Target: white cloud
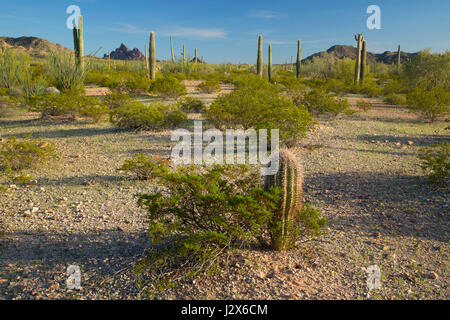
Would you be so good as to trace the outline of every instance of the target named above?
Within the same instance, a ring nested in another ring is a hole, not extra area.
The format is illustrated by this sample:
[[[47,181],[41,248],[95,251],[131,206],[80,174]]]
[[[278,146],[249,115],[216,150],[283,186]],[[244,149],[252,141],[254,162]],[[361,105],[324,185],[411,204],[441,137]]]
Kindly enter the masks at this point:
[[[227,34],[223,29],[214,29],[198,28],[180,27],[176,27],[172,29],[157,30],[150,30],[141,28],[134,25],[126,24],[121,24],[120,23],[121,27],[115,28],[108,28],[112,31],[127,33],[132,34],[147,34],[153,31],[161,35],[166,36],[172,36],[190,38],[208,39],[215,38],[225,38]]]
[[[261,18],[266,19],[276,19],[281,18],[281,15],[278,13],[272,11],[262,10],[258,10],[260,11],[256,11],[252,12],[250,16],[253,17]]]

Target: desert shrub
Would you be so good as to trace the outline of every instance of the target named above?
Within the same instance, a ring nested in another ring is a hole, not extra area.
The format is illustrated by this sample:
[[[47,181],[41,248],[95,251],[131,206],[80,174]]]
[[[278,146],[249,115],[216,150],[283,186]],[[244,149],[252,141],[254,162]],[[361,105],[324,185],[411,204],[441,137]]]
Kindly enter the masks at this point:
[[[164,110],[164,123],[165,127],[172,128],[174,128],[182,126],[188,119],[187,115],[178,108],[176,106],[175,108],[171,108]]]
[[[13,136],[0,143],[0,169],[7,174],[11,174],[13,172],[20,171],[26,169],[32,169],[38,165],[46,162],[52,158],[56,157],[55,147],[51,142],[41,139],[35,139],[30,136],[26,136],[20,139]]]
[[[368,102],[370,101],[362,100],[358,100],[357,103],[357,107],[362,110],[365,111],[371,110],[373,107],[372,103]]]
[[[145,276],[155,280],[159,283],[176,284],[177,280],[196,276],[217,266],[216,259],[225,249],[255,243],[263,243],[268,236],[269,226],[278,197],[279,189],[268,193],[262,188],[258,171],[250,171],[247,167],[235,166],[215,166],[203,172],[197,167],[183,168],[169,172],[167,167],[161,166],[160,170],[159,182],[166,190],[140,195],[138,204],[147,210],[150,223],[149,232],[154,243],[158,244],[165,240],[165,245],[160,245],[137,265],[137,271],[150,273]],[[158,291],[159,287],[155,285],[151,291]]]
[[[51,77],[54,83],[55,87],[62,91],[78,89],[82,86],[86,77],[88,73],[89,65],[89,61],[85,59],[85,64],[82,68],[77,62],[73,53],[59,52],[51,52],[47,59],[47,70]]]
[[[446,141],[441,143],[441,144],[422,149],[419,157],[422,161],[421,166],[424,172],[432,183],[442,184],[448,186],[450,179],[450,142]]]
[[[294,101],[298,105],[305,105],[309,112],[316,115],[323,114],[331,114],[335,116],[343,112],[348,109],[350,105],[346,99],[341,99],[337,97],[333,94],[329,94],[322,89],[314,89],[305,94],[305,95]]]
[[[23,73],[29,65],[29,57],[21,53],[18,53],[11,49],[7,48],[0,48],[0,88],[12,88],[18,86]]]
[[[141,153],[138,153],[131,158],[126,160],[121,167],[116,170],[132,174],[137,180],[148,180],[157,177],[160,172],[161,166],[163,164],[168,164],[169,161],[157,156],[148,157]]]
[[[242,129],[246,130],[252,128],[256,130],[263,129],[279,129],[281,142],[288,145],[292,144],[300,137],[304,136],[306,132],[314,123],[312,117],[305,107],[294,105],[291,100],[278,94],[278,88],[270,84],[266,81],[258,80],[253,83],[248,80],[254,77],[246,77],[237,83],[237,89],[231,94],[219,96],[216,100],[205,113],[206,119],[219,128],[229,128]]]
[[[385,97],[384,101],[388,104],[395,105],[406,105],[407,103],[406,95],[402,94],[395,94],[395,93]]]
[[[435,87],[429,90],[424,90],[420,88],[417,88],[407,94],[407,99],[408,109],[412,112],[419,113],[423,116],[430,121],[436,121],[438,117],[443,116],[448,114],[450,110],[450,93],[447,88],[441,87]]]
[[[173,77],[165,77],[156,80],[151,84],[150,91],[155,93],[164,98],[177,98],[187,94],[187,90],[185,86],[177,79]]]
[[[105,95],[101,97],[102,101],[102,103],[106,106],[111,110],[113,110],[133,101],[127,93],[116,92],[112,92],[109,94]]]
[[[47,86],[47,81],[40,75],[33,74],[30,70],[26,70],[21,76],[19,82],[20,82],[23,96],[29,103],[33,98],[44,94]]]
[[[201,83],[197,86],[197,90],[203,93],[207,93],[209,94],[221,91],[220,82],[216,80],[207,80]]]
[[[191,97],[185,97],[179,101],[179,106],[181,111],[188,113],[200,113],[205,111],[205,106],[203,102],[199,99]]]

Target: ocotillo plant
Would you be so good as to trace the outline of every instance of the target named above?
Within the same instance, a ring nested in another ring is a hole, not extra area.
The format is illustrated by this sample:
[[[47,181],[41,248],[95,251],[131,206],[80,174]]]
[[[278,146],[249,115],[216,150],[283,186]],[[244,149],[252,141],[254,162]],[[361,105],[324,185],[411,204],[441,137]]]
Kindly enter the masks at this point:
[[[173,43],[172,36],[170,36],[171,53],[172,62],[175,62],[174,54]]]
[[[268,50],[268,78],[269,82],[272,82],[272,47],[273,46],[269,45]]]
[[[356,63],[355,68],[354,83],[357,84],[358,84],[360,80],[361,64],[361,47],[363,39],[363,38],[362,34],[358,34],[357,37],[355,34],[355,41],[357,41],[357,46]]]
[[[399,44],[398,48],[397,59],[397,73],[399,74],[401,70],[401,47]]]
[[[294,153],[286,149],[281,149],[278,154],[279,169],[275,175],[267,175],[265,179],[265,190],[269,190],[273,187],[279,187],[281,190],[279,208],[274,214],[270,232],[272,241],[272,247],[277,250],[285,250],[293,246],[295,242],[295,231],[298,221],[298,217],[302,204],[302,196],[303,170],[301,165],[297,159]]]
[[[263,75],[263,38],[261,34],[259,37],[258,44],[257,63],[257,76],[258,74],[261,78]]]
[[[361,62],[360,81],[361,86],[364,82],[366,72],[367,60],[367,45],[366,40],[363,40],[362,45]]]
[[[153,32],[151,32],[150,37],[149,56],[149,67],[150,71],[149,72],[150,78],[151,80],[155,80],[156,76],[156,58],[155,39],[155,33]]]
[[[296,69],[296,77],[299,78],[300,78],[301,72],[301,42],[302,41],[298,40],[298,50],[297,54]]]

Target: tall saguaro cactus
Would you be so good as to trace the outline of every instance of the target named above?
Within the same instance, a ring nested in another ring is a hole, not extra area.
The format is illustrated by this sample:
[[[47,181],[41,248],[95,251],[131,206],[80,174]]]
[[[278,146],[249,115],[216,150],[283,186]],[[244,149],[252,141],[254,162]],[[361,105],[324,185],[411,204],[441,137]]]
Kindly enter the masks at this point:
[[[171,52],[171,56],[172,62],[175,62],[174,52],[173,45],[173,40],[171,35],[170,38]]]
[[[197,48],[195,48],[195,54],[194,63],[197,63],[198,61]]]
[[[397,73],[399,74],[401,70],[401,47],[399,44],[398,48],[397,57]]]
[[[82,68],[84,68],[84,63],[83,59],[84,55],[84,49],[83,28],[83,17],[81,16],[79,17],[78,30],[75,24],[74,25],[73,31],[74,45],[74,51],[77,65],[81,67]]]
[[[301,165],[294,154],[287,149],[281,149],[278,154],[279,168],[277,174],[265,176],[265,190],[270,190],[271,187],[277,187],[281,188],[280,202],[278,209],[275,213],[273,218],[271,230],[272,247],[277,250],[285,250],[294,245],[295,241],[295,229],[297,226],[298,217],[302,202],[302,198],[303,170]]]
[[[260,35],[258,40],[258,44],[257,63],[257,75],[261,77],[263,76],[263,39],[262,35]]]
[[[367,45],[366,40],[363,40],[362,45],[361,62],[360,81],[361,86],[364,82],[365,77],[366,73],[367,63]]]
[[[363,38],[362,34],[358,34],[357,37],[355,34],[355,41],[357,41],[357,48],[356,63],[355,68],[354,83],[357,84],[358,84],[360,80],[361,66],[361,49]]]
[[[300,78],[301,74],[301,42],[299,39],[297,45],[298,45],[296,67],[296,77],[299,78]]]
[[[149,72],[150,78],[151,80],[155,80],[156,76],[156,57],[155,38],[155,33],[151,31],[150,36],[149,56]]]
[[[272,82],[272,51],[272,47],[273,46],[269,45],[268,50],[268,78],[269,82]]]

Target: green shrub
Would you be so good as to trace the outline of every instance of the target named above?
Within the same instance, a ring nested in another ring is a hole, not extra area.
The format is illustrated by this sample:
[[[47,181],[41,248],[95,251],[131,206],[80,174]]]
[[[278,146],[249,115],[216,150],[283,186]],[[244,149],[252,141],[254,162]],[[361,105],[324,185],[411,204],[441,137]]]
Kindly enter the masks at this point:
[[[186,97],[180,100],[179,102],[179,106],[181,111],[188,113],[201,113],[205,111],[205,106],[203,102],[199,99],[190,97]]]
[[[125,160],[124,164],[117,170],[133,174],[137,180],[148,180],[156,177],[160,174],[161,164],[168,164],[168,161],[156,156],[148,157],[141,153],[138,153],[130,159]]]
[[[297,100],[293,101],[298,105],[305,105],[309,112],[316,115],[323,114],[331,114],[335,116],[347,110],[351,106],[346,99],[341,99],[337,97],[333,94],[328,94],[322,89],[314,89],[304,95]]]
[[[407,99],[408,109],[412,112],[419,113],[423,116],[430,121],[436,121],[438,117],[443,116],[449,114],[450,108],[450,93],[447,88],[441,87],[435,87],[429,90],[424,90],[420,88],[416,88],[411,92],[407,94]]]
[[[55,147],[51,142],[41,139],[35,139],[30,136],[26,136],[20,139],[13,136],[0,144],[0,170],[8,174],[10,174],[15,171],[20,171],[26,169],[31,169],[35,167],[39,164],[44,163],[56,156]]]
[[[102,96],[102,104],[106,106],[111,110],[121,107],[131,102],[135,102],[135,100],[132,100],[128,94],[126,93],[116,92],[112,92],[112,93]]]
[[[18,53],[11,49],[7,48],[0,48],[0,88],[12,88],[17,86],[20,84],[20,80],[23,75],[23,73],[29,66],[29,57],[21,53]]]
[[[372,103],[368,102],[370,101],[362,100],[358,100],[357,103],[357,107],[362,110],[365,111],[371,110],[373,107]]]
[[[262,188],[258,171],[249,171],[248,167],[236,166],[215,166],[203,172],[197,167],[183,168],[170,172],[166,166],[160,169],[159,183],[165,187],[165,192],[157,191],[139,196],[138,204],[147,210],[150,223],[149,231],[153,242],[157,244],[165,240],[166,244],[150,252],[150,255],[138,264],[136,271],[149,273],[145,277],[158,283],[148,284],[153,291],[158,291],[162,283],[175,285],[180,280],[198,275],[216,266],[216,259],[225,249],[255,243],[264,243],[269,238],[268,231],[274,208],[279,198],[279,190],[267,192]]]
[[[207,80],[201,83],[197,86],[197,90],[203,93],[207,93],[209,94],[217,92],[220,92],[221,90],[220,82],[216,80]]]
[[[165,120],[165,127],[172,128],[174,128],[182,126],[188,119],[187,115],[183,112],[180,110],[175,108],[171,108],[164,112]]]
[[[155,93],[163,98],[177,98],[187,94],[187,90],[185,86],[177,78],[173,77],[166,77],[164,78],[160,78],[156,80],[151,84],[150,91]]]
[[[387,104],[396,105],[405,105],[407,104],[407,100],[405,95],[401,94],[395,94],[395,93],[386,97],[384,100]]]
[[[148,106],[137,102],[131,102],[118,108],[111,110],[110,119],[112,123],[118,127],[123,129],[146,130],[155,130],[159,128],[165,127],[165,119],[162,105],[156,103]]]
[[[442,184],[448,187],[450,180],[450,142],[446,141],[441,143],[441,144],[422,149],[419,157],[422,161],[421,166],[424,172],[432,183]]]
[[[242,129],[246,130],[252,128],[256,130],[263,129],[279,129],[281,142],[290,146],[294,144],[298,138],[304,136],[306,132],[314,123],[312,117],[304,107],[294,105],[289,99],[278,94],[278,88],[274,85],[268,83],[267,81],[257,80],[255,82],[245,81],[254,77],[245,77],[237,84],[237,88],[233,93],[219,96],[216,100],[205,113],[205,118],[218,128],[227,128]]]
[[[54,83],[55,87],[62,91],[77,89],[81,88],[88,73],[89,61],[85,59],[85,66],[82,68],[76,61],[74,54],[72,53],[51,52],[47,59],[47,69]]]

